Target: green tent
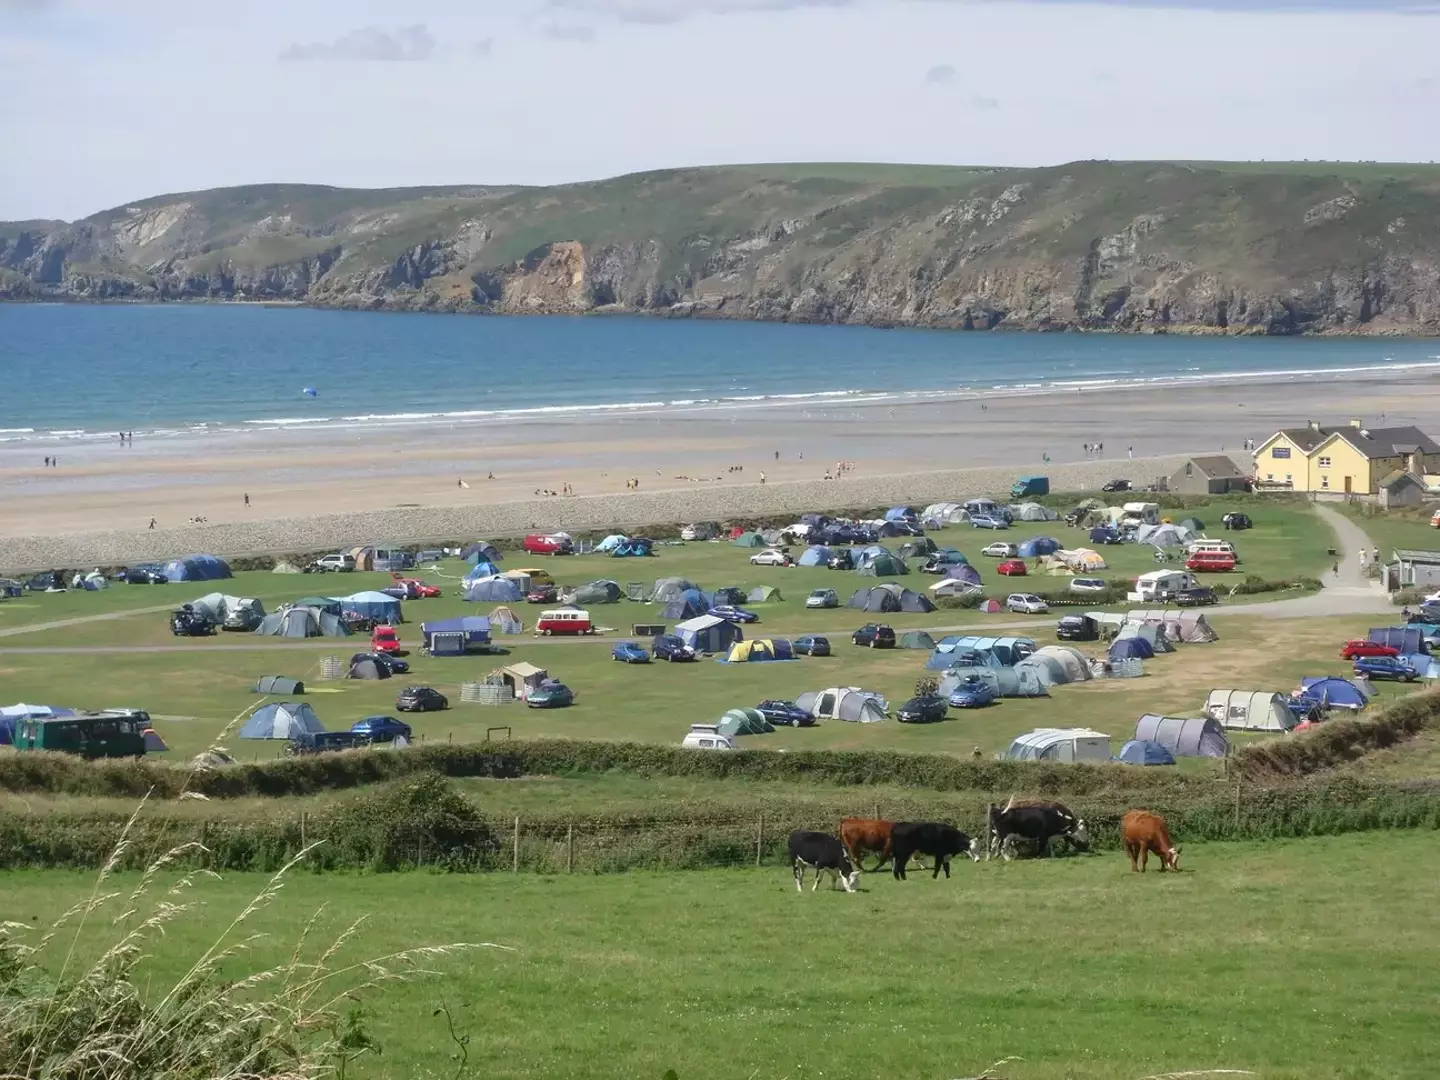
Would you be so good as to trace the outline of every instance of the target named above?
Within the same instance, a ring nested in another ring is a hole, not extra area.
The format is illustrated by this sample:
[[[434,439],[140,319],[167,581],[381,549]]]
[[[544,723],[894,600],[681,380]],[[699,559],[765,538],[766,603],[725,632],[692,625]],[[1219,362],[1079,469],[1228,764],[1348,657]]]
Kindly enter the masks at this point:
[[[856,572],[864,576],[895,576],[904,575],[910,572],[904,561],[893,555],[880,553]]]
[[[264,694],[272,694],[285,696],[305,693],[303,682],[278,675],[271,675],[260,678],[253,688],[253,692]]]
[[[1177,523],[1180,527],[1188,529],[1195,533],[1202,533],[1205,529],[1205,524],[1200,519],[1193,517],[1188,517]]]
[[[921,649],[931,651],[935,650],[936,644],[931,635],[923,631],[912,631],[902,634],[898,643],[898,647],[904,649]]]
[[[736,708],[727,711],[720,719],[717,725],[719,733],[729,736],[770,733],[774,730],[773,726],[758,710],[747,708]]]
[[[780,602],[782,598],[780,591],[772,586],[757,586],[749,591],[744,603]]]
[[[735,546],[739,546],[745,548],[758,548],[767,546],[765,541],[759,533],[752,531],[748,531],[743,533],[732,542]]]

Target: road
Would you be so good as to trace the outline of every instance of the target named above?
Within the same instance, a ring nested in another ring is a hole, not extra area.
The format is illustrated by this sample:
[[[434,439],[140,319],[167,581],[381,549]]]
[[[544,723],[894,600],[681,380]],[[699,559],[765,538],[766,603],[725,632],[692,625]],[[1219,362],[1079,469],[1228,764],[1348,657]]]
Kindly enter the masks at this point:
[[[1373,547],[1366,533],[1351,520],[1328,506],[1315,504],[1315,513],[1335,533],[1339,575],[1326,572],[1321,592],[1291,599],[1231,604],[1208,610],[1217,616],[1247,615],[1273,619],[1307,618],[1350,615],[1393,613],[1396,609],[1378,583],[1364,577],[1357,552]],[[90,646],[0,647],[0,655],[128,654],[312,650],[334,652],[359,651],[363,641],[347,647],[343,639],[310,639],[293,643],[259,642],[214,644],[186,644]],[[170,605],[0,629],[0,638],[88,623],[171,610]],[[966,626],[937,626],[922,629],[932,635],[1003,630],[1021,630],[1043,624],[1043,620],[987,621]],[[627,635],[619,634],[608,637],[579,637],[519,638],[514,643],[552,647],[605,644]],[[829,636],[834,631],[811,631]]]

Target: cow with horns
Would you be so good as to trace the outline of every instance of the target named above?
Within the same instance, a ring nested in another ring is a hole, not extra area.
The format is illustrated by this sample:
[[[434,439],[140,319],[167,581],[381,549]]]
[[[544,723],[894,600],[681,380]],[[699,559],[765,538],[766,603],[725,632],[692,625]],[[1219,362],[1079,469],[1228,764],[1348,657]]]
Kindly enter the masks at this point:
[[[1016,842],[1021,839],[1035,842],[1039,857],[1049,857],[1051,840],[1062,838],[1077,850],[1089,850],[1090,839],[1086,823],[1060,803],[1037,803],[1016,806],[1013,795],[1004,808],[989,805],[987,820],[987,860],[997,852],[1008,861],[1012,856]]]

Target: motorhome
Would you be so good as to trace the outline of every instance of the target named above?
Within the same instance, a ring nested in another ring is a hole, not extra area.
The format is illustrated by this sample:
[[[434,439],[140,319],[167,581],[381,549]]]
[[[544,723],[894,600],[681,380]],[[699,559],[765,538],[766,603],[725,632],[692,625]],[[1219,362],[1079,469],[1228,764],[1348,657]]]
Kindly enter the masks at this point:
[[[1122,505],[1123,515],[1122,524],[1128,523],[1135,525],[1143,524],[1156,525],[1160,523],[1160,509],[1159,504],[1151,502],[1129,502]]]

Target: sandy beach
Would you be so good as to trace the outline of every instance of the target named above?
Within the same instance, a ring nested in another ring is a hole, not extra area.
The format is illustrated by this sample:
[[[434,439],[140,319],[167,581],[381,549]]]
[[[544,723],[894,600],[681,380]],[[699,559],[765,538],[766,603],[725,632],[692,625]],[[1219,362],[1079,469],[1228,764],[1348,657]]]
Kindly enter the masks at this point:
[[[593,529],[775,512],[927,501],[1001,492],[1017,474],[1046,472],[1056,489],[1092,490],[1112,476],[1147,484],[1195,453],[1239,453],[1244,442],[1311,419],[1334,425],[1356,416],[1372,426],[1414,424],[1440,435],[1440,379],[1390,371],[1383,374],[1185,385],[1119,391],[1009,392],[912,403],[818,407],[811,404],[608,416],[570,416],[473,424],[358,427],[338,430],[268,430],[167,440],[61,445],[58,467],[44,468],[33,446],[0,448],[0,570],[131,562],[204,550],[225,554],[302,551],[381,540],[400,542],[503,535],[539,528]],[[854,464],[843,480],[825,479],[840,461]],[[1086,444],[1103,444],[1103,452],[1086,454]]]

